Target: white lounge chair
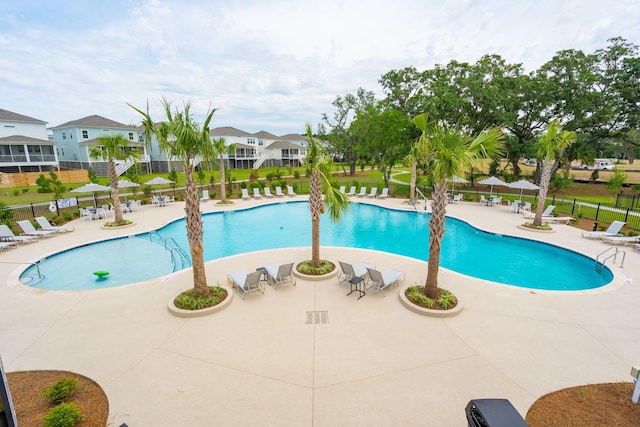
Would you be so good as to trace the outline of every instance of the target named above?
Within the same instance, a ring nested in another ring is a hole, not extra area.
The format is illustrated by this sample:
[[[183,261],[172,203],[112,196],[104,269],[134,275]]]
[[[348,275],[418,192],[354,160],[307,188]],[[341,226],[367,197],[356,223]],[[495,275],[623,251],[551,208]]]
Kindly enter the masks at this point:
[[[200,202],[207,202],[209,199],[209,191],[207,190],[203,190],[202,193],[202,197],[200,198]]]
[[[543,222],[550,223],[558,223],[569,224],[570,222],[575,220],[575,218],[568,216],[550,216],[548,217],[544,217],[542,218]]]
[[[340,186],[339,190],[341,192],[339,193],[345,194],[346,188],[346,186]]]
[[[582,232],[582,237],[590,238],[595,239],[601,239],[607,237],[622,237],[620,231],[624,226],[626,222],[618,221],[613,221],[610,225],[606,231],[602,231]]]
[[[284,197],[285,195],[282,191],[281,187],[280,186],[276,186],[275,189],[275,193],[276,197]]]
[[[249,200],[250,198],[247,188],[242,188],[241,191],[241,198],[244,200]]]
[[[253,187],[253,198],[255,199],[259,199],[263,196],[261,196],[259,187]]]
[[[47,231],[67,232],[74,231],[74,227],[64,226],[55,226],[50,223],[45,217],[41,216],[35,218],[36,221],[42,230]]]
[[[339,261],[340,266],[342,271],[337,277],[339,283],[346,283],[350,282],[353,278],[358,277],[364,277],[368,273],[367,268],[375,269],[375,265],[364,262],[361,262],[354,265],[345,262]]]
[[[33,243],[38,241],[37,236],[16,236],[9,227],[5,224],[0,224],[0,240],[7,242],[7,241],[11,242],[11,241],[19,243]]]
[[[605,242],[610,243],[615,245],[632,246],[635,244],[640,244],[640,236],[626,236],[622,237],[604,237],[602,240]]]
[[[366,195],[367,198],[375,198],[377,194],[377,187],[372,187],[369,194]]]
[[[357,194],[355,195],[358,197],[365,197],[367,193],[366,194],[367,190],[366,187],[361,187],[360,192]]]
[[[40,237],[49,237],[54,236],[58,233],[56,231],[52,231],[36,230],[32,223],[28,220],[22,220],[17,222],[22,230],[22,235]]]
[[[484,195],[480,195],[480,203],[481,203],[486,206],[489,206],[490,203],[489,200],[486,199]]]
[[[11,241],[0,241],[0,251],[1,251],[7,248],[17,248],[17,242]]]
[[[351,197],[356,195],[356,186],[351,186],[351,187],[348,193],[346,193],[346,196]]]
[[[292,273],[293,263],[287,264],[269,264],[264,267],[267,271],[268,277],[269,282],[275,287],[277,285],[296,285],[296,281]]]
[[[452,200],[454,204],[458,203],[463,201],[463,195],[462,193],[458,193],[458,194],[454,196]]]
[[[275,196],[271,193],[271,192],[269,187],[265,187],[264,190],[264,195],[266,198],[270,198]]]
[[[384,188],[383,188],[381,192],[378,196],[378,198],[383,199],[388,197],[388,193],[389,189],[386,187]]]
[[[384,291],[385,288],[394,284],[398,285],[399,280],[404,280],[406,275],[404,272],[398,270],[392,269],[388,269],[381,272],[375,269],[367,268],[369,276],[369,287],[366,289],[373,289],[377,291],[382,291],[383,296],[385,296]]]
[[[251,295],[259,293],[264,293],[264,288],[260,282],[261,272],[257,271],[248,274],[246,271],[237,271],[228,274],[228,280],[236,289],[239,295],[243,300],[246,293]]]
[[[543,220],[545,218],[547,218],[552,217],[551,212],[555,209],[555,205],[548,205],[542,213]],[[523,215],[527,218],[534,218],[536,214],[537,213],[533,212],[529,211],[530,212],[523,212]]]
[[[294,186],[288,185],[287,188],[287,195],[291,197],[295,197],[297,195],[294,190],[293,187]]]

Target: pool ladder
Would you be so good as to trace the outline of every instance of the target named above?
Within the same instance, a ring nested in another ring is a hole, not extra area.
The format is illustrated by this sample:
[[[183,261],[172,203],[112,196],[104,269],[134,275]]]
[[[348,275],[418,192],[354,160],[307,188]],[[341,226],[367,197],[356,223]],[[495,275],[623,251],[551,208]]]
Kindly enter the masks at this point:
[[[623,267],[626,255],[626,252],[621,250],[616,246],[614,246],[609,248],[597,255],[595,263],[595,271],[601,275],[604,269],[606,262],[612,258],[615,264],[617,257],[618,254],[622,254],[622,260],[620,266],[622,269]],[[614,249],[614,252],[605,257],[600,262],[600,257],[603,256]]]
[[[174,266],[174,271],[185,268],[191,266],[191,262],[189,257],[187,254],[172,237],[163,238],[158,232],[154,231],[149,233],[149,240],[153,242],[154,241],[163,245],[165,249],[170,252],[171,259]]]

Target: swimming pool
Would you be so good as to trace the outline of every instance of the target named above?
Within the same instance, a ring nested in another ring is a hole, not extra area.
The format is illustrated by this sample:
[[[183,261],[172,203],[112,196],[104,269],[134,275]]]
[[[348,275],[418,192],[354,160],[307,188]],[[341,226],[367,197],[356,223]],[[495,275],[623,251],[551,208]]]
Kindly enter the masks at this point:
[[[595,272],[593,260],[581,254],[552,245],[531,240],[485,232],[475,228],[463,221],[448,217],[441,255],[441,266],[468,275],[500,283],[536,289],[559,290],[580,290],[596,288],[609,283],[613,278],[612,272],[606,267],[602,274]],[[232,255],[261,250],[291,247],[308,247],[311,243],[311,230],[308,202],[291,202],[268,205],[244,210],[220,212],[203,215],[204,245],[204,259],[208,261]],[[399,211],[365,204],[351,203],[349,212],[337,223],[332,223],[326,214],[321,222],[321,245],[350,247],[379,250],[424,260],[428,259],[428,222],[431,215],[413,211]],[[111,267],[111,275],[99,287],[118,286],[125,283],[114,284],[120,276],[129,283],[156,278],[167,274],[165,262],[155,255],[144,255],[141,249],[123,244],[114,255],[115,260],[132,259],[137,263],[148,257],[154,260],[143,268],[129,267],[128,263],[117,262]],[[85,246],[52,256],[39,264],[45,280],[32,282],[31,286],[43,289],[61,289],[52,283],[63,282],[58,276],[64,276],[65,289],[86,289],[86,279],[75,288],[69,274],[68,261],[58,263],[58,257],[66,256],[76,260],[89,258],[90,252],[99,252],[100,261],[108,259],[111,249],[97,247],[100,243]],[[184,220],[179,220],[157,230],[162,237],[174,239],[187,252],[188,246]],[[148,239],[146,233],[137,238],[119,239],[125,243],[138,240],[145,243]],[[35,275],[31,267],[23,273],[23,277]],[[107,270],[97,262],[91,270]],[[132,280],[133,269],[137,276]]]

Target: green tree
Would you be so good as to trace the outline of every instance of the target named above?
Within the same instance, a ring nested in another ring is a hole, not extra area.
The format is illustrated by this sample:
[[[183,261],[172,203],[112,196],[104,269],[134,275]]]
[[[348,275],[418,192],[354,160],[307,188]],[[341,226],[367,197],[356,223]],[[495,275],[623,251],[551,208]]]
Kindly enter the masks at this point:
[[[614,168],[612,176],[607,180],[607,187],[612,196],[612,199],[616,197],[621,191],[623,185],[627,179],[628,176],[626,171],[618,168]]]
[[[545,208],[545,201],[551,179],[554,164],[563,154],[564,150],[574,142],[576,137],[575,132],[563,131],[558,121],[554,120],[549,125],[547,130],[540,138],[537,144],[538,157],[542,159],[541,170],[540,186],[536,213],[533,221],[533,225],[538,227],[542,226],[542,214]]]
[[[311,171],[309,187],[309,205],[311,214],[312,230],[312,264],[314,268],[319,268],[321,264],[320,253],[320,216],[324,211],[326,206],[329,211],[329,215],[332,221],[338,221],[342,214],[348,210],[349,205],[349,201],[347,197],[331,184],[328,178],[330,171],[330,166],[331,158],[324,151],[322,147],[316,140],[313,135],[311,125],[307,123],[306,128],[306,134],[308,138],[307,156],[305,160]],[[322,198],[323,192],[323,180],[326,188],[324,192],[324,203]]]
[[[163,97],[162,103],[166,117],[166,121],[156,124],[150,116],[148,105],[145,111],[128,104],[135,110],[142,115],[142,122],[144,130],[146,144],[151,145],[151,135],[155,135],[160,149],[164,152],[169,153],[178,158],[182,165],[185,176],[185,216],[188,239],[192,261],[192,268],[195,294],[202,296],[208,295],[208,290],[203,253],[203,235],[202,222],[196,183],[194,177],[194,163],[196,158],[201,158],[205,161],[211,161],[215,155],[209,132],[209,126],[216,109],[209,110],[201,127],[192,115],[190,102],[186,102],[181,110],[177,109],[173,110],[170,102]]]
[[[107,165],[107,173],[114,203],[114,221],[117,225],[123,223],[122,209],[119,198],[118,189],[118,177],[115,166],[115,161],[124,161],[137,158],[137,150],[127,150],[131,142],[122,135],[118,135],[102,136],[97,138],[97,145],[90,145],[89,152],[90,159],[99,160],[106,159]]]
[[[167,177],[171,182],[172,180],[171,185],[173,193],[174,198],[175,196],[175,191],[178,180],[178,176],[177,172],[173,167],[169,173],[168,173]]]
[[[35,181],[38,186],[38,190],[36,190],[40,193],[47,193],[51,192],[51,183],[49,179],[43,174],[40,174],[36,181]]]
[[[445,232],[446,212],[446,196],[448,184],[448,179],[455,175],[462,176],[468,171],[476,160],[483,157],[496,158],[501,155],[504,137],[501,129],[495,128],[482,132],[475,138],[469,137],[459,130],[451,127],[445,128],[437,123],[430,122],[426,114],[422,114],[415,117],[411,122],[421,130],[421,135],[418,141],[418,150],[424,162],[429,165],[428,172],[434,188],[432,195],[432,213],[429,223],[429,261],[424,293],[428,298],[438,298],[438,282],[439,264],[442,241]]]
[[[220,172],[220,181],[222,202],[225,203],[227,199],[226,184],[224,155],[227,154],[235,153],[235,145],[226,146],[226,140],[222,137],[213,140],[213,146],[215,154],[218,158],[218,165]]]
[[[66,188],[62,182],[60,180],[57,175],[54,171],[49,171],[49,177],[50,175],[49,181],[53,190],[55,200],[59,199],[66,190]]]
[[[97,177],[95,169],[94,169],[91,167],[89,167],[88,172],[88,177],[90,182],[93,183],[97,183],[98,181],[98,177]]]

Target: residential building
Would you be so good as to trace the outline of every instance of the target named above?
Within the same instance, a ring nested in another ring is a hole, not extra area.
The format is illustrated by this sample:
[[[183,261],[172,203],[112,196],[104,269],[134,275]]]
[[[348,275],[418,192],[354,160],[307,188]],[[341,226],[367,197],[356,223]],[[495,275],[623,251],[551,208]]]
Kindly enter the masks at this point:
[[[54,147],[54,142],[48,139],[47,122],[3,109],[0,109],[0,172],[7,173],[38,172],[52,171],[58,168],[58,161]]]
[[[143,169],[149,170],[150,158],[144,145],[140,142],[138,132],[134,126],[129,126],[98,115],[94,115],[71,121],[52,128],[57,154],[61,168],[87,169],[93,168],[98,176],[107,176],[107,164],[106,159],[91,160],[89,153],[89,146],[99,145],[98,137],[122,135],[130,144],[122,150],[138,150],[137,162],[143,165]],[[116,170],[119,176],[124,173],[134,165],[134,161],[116,161]]]

